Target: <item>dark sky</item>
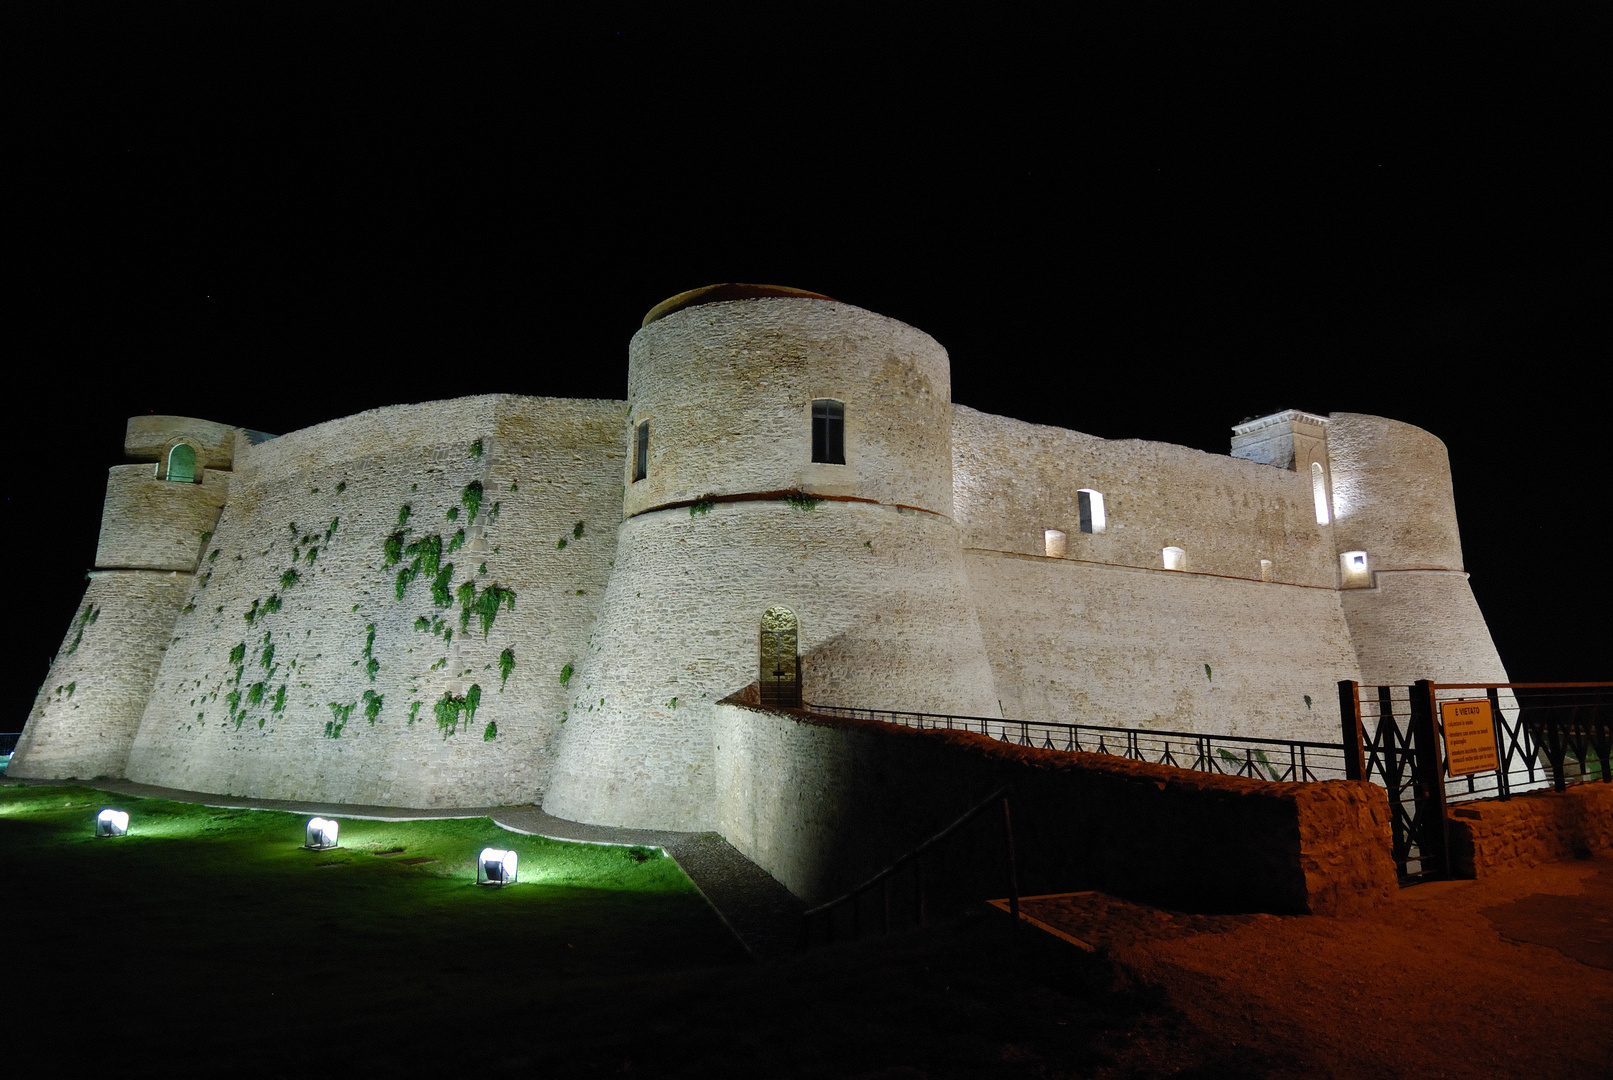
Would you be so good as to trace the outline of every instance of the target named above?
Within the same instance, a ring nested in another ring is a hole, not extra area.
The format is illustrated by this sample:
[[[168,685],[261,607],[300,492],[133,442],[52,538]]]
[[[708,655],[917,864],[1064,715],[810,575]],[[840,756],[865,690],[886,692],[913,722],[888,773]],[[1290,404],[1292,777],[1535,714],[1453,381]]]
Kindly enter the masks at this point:
[[[0,731],[20,727],[92,565],[106,467],[119,463],[124,417],[145,412],[193,415],[278,433],[374,406],[495,391],[561,396],[624,397],[627,342],[647,308],[672,293],[718,281],[757,281],[805,287],[913,323],[950,349],[957,402],[1105,436],[1152,438],[1226,453],[1231,423],[1281,407],[1377,413],[1427,427],[1449,446],[1472,585],[1515,679],[1613,678],[1603,424],[1610,318],[1606,14],[1531,5],[1357,5],[1135,3],[1016,9],[990,4],[970,18],[937,23],[933,6],[797,6],[770,15],[597,4],[566,16],[536,5],[8,4],[3,20],[10,267],[6,341],[18,466],[6,475],[4,512],[18,612],[8,623]]]

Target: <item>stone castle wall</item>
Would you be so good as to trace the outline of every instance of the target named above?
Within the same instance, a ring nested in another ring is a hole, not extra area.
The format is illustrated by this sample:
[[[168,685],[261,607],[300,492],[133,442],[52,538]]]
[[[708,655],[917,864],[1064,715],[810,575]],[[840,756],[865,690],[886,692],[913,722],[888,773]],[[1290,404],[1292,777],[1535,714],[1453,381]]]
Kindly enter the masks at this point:
[[[1329,589],[970,550],[965,554],[1003,713],[1013,718],[1333,742],[1338,741],[1337,681],[1358,678],[1355,652],[1334,591]]]
[[[492,396],[382,409],[310,428],[239,452],[231,497],[180,620],[130,755],[129,777],[143,782],[256,797],[320,799],[389,805],[444,806],[534,801],[545,784],[563,706],[562,668],[578,658],[610,568],[619,513],[623,403]],[[433,600],[433,579],[422,572],[397,596],[397,576],[413,559],[385,566],[387,537],[401,530],[403,543],[439,536],[444,592]],[[500,606],[485,636],[476,609],[464,620],[458,592],[468,582],[480,596],[502,588],[514,592],[514,609]],[[476,685],[482,697],[473,721],[458,712],[453,735],[441,733],[433,707],[446,695],[464,697]],[[473,481],[483,485],[481,510],[472,522],[464,496]],[[510,648],[515,664],[501,692],[500,653]],[[462,528],[464,546],[448,551]]]
[[[957,407],[953,408],[953,465],[958,519],[966,548],[1042,556],[1046,528],[1067,533],[1066,559],[1154,570],[1163,568],[1162,550],[1170,545],[1186,551],[1189,572],[1261,580],[1261,559],[1270,560],[1272,581],[1331,588],[1336,586],[1336,555],[1328,527],[1316,525],[1310,478],[1285,469],[1173,445],[1135,440],[1110,440]],[[1077,492],[1086,487],[1103,493],[1108,530],[1101,534],[1081,534]]]
[[[808,700],[873,707],[976,713],[996,705],[953,523],[935,515],[864,503],[825,501],[809,511],[775,500],[716,504],[704,515],[679,509],[641,515],[623,523],[616,565],[562,739],[561,767],[543,805],[550,813],[578,820],[686,829],[713,829],[714,773],[710,726],[711,704],[758,679],[760,617],[774,604],[789,607],[799,619],[804,697]]]
[[[174,572],[128,570],[93,572],[77,614],[63,640],[27,720],[7,775],[37,779],[123,777],[132,743],[159,671],[169,650],[175,621],[193,586],[193,575]]]
[[[1304,418],[1304,460],[1320,463],[1332,519],[1319,525],[1311,474],[1275,466],[1299,441],[1266,464],[1157,443],[1103,439],[952,406],[946,350],[918,329],[833,300],[769,297],[689,306],[645,325],[630,345],[629,402],[580,401],[496,395],[379,409],[276,438],[176,416],[131,419],[125,449],[158,461],[178,439],[197,448],[201,483],[168,483],[147,462],[110,471],[98,565],[140,572],[96,577],[85,600],[102,618],[60,654],[12,768],[19,775],[116,775],[198,791],[425,807],[537,801],[559,816],[607,824],[706,829],[719,821],[722,723],[713,703],[757,679],[761,613],[785,605],[799,617],[804,698],[822,704],[1334,741],[1336,682],[1506,678],[1462,570],[1447,458],[1437,438],[1404,424],[1355,414]],[[812,461],[812,401],[844,402],[845,465]],[[1081,533],[1079,489],[1102,492],[1107,528]],[[649,423],[648,475],[634,481],[635,426]],[[1368,554],[1371,572],[1341,577],[1341,552]],[[1185,569],[1165,569],[1163,548],[1185,551]],[[1064,532],[1062,554],[1046,545],[1047,529]]]
[[[205,535],[214,531],[222,509],[229,497],[230,473],[207,469],[200,483],[176,483],[154,477],[151,464],[132,464],[113,467],[109,473],[96,560],[97,567],[176,570],[188,573],[196,569]]]

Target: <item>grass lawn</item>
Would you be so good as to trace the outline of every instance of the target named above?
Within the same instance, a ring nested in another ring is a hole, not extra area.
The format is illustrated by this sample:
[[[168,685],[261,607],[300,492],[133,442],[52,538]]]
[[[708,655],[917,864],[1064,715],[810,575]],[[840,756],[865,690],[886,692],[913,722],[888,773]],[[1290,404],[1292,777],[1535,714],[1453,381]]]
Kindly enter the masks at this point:
[[[5,1060],[15,1075],[123,1076],[411,1076],[490,1071],[520,1076],[1001,1077],[1259,1075],[1220,1057],[1143,994],[1113,992],[1105,969],[1050,938],[1024,933],[1012,944],[1005,920],[985,913],[921,932],[836,947],[768,965],[751,961],[672,860],[652,851],[555,842],[505,832],[487,819],[393,823],[341,820],[341,850],[302,851],[304,816],[115,797],[83,787],[0,787],[0,896],[4,897]],[[474,886],[474,856],[485,845],[519,850],[521,883],[497,890]],[[131,812],[131,835],[113,841],[92,838],[94,815],[108,804]]]

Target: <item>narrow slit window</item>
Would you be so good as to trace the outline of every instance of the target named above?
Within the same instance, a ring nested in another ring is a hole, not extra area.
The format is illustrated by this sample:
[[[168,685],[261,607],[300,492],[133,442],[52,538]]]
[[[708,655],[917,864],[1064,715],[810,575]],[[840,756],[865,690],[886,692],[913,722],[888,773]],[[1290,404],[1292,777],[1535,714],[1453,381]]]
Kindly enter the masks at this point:
[[[647,475],[648,452],[649,442],[649,421],[646,420],[637,425],[634,443],[634,459],[632,481],[637,482],[645,479]]]
[[[195,483],[196,463],[195,449],[186,444],[178,444],[171,449],[168,455],[166,474],[166,479],[173,482],[188,483]]]
[[[1169,570],[1183,571],[1187,570],[1187,554],[1185,550],[1179,547],[1171,546],[1164,548],[1162,553],[1164,569]]]
[[[1264,582],[1272,581],[1273,561],[1269,559],[1260,559],[1260,580]]]
[[[1093,489],[1078,489],[1080,532],[1091,534],[1101,534],[1106,532],[1106,517],[1103,494]]]
[[[813,463],[845,464],[844,443],[844,405],[841,401],[830,399],[817,399],[812,402],[812,459]]]
[[[1311,469],[1316,522],[1321,525],[1329,524],[1330,520],[1324,471],[1322,465],[1317,462],[1312,462]]]

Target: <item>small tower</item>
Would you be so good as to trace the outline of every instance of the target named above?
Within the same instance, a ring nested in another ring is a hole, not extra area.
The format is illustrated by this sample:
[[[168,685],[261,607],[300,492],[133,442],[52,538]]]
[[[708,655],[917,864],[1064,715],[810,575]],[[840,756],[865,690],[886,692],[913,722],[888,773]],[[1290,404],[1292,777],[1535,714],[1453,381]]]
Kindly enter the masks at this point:
[[[207,420],[166,416],[140,416],[128,420],[124,454],[135,463],[114,466],[109,473],[95,565],[82,601],[29,716],[7,774],[26,778],[123,777],[132,744],[182,605],[189,594],[206,541],[214,529],[229,493],[229,479],[238,440],[251,435]]]

